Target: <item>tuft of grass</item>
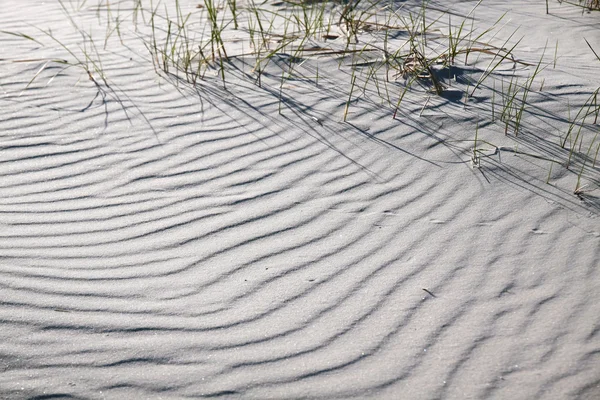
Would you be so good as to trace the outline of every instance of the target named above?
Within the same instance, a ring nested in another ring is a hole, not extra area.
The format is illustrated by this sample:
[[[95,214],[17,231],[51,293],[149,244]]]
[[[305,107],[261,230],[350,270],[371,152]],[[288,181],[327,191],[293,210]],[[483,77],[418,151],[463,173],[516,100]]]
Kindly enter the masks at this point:
[[[581,179],[584,172],[586,163],[589,159],[590,152],[594,145],[598,136],[597,132],[589,146],[585,157],[578,175],[577,180],[574,191],[574,195],[580,196],[584,193],[584,189],[586,185],[581,186]],[[595,165],[598,154],[598,150],[597,149],[593,163],[595,167]],[[600,144],[598,147],[600,148]]]
[[[571,121],[566,135],[561,144],[562,149],[566,146],[567,141],[571,140],[574,131],[578,130],[575,139],[571,146],[571,150],[574,148],[580,135],[582,129],[588,116],[596,114],[595,123],[597,122],[598,115],[600,112],[600,107],[597,102],[597,98],[600,91],[600,86],[589,96],[585,103],[581,106],[576,115]]]
[[[521,124],[523,114],[527,105],[527,99],[530,92],[533,84],[535,80],[538,75],[545,67],[541,67],[545,54],[547,47],[547,41],[546,45],[538,63],[536,67],[531,76],[528,77],[526,81],[522,91],[522,96],[520,106],[517,110],[514,121],[514,128],[515,136],[518,136],[519,131]]]

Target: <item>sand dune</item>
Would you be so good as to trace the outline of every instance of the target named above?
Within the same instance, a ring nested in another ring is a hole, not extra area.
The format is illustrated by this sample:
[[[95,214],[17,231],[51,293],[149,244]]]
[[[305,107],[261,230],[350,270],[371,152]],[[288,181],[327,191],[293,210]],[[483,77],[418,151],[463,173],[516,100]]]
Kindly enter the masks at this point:
[[[122,42],[114,32],[104,50],[106,8],[96,2],[65,3],[67,12],[94,38],[109,87],[95,73],[96,85],[81,68],[51,62],[27,88],[45,61],[72,57],[56,42],[34,28],[48,29],[70,49],[83,41],[57,2],[15,2],[0,13],[2,30],[35,36],[45,45],[3,33],[0,72],[0,286],[0,397],[10,399],[95,398],[237,398],[540,399],[595,398],[600,395],[600,224],[600,164],[593,159],[599,125],[588,123],[576,151],[559,146],[573,116],[597,87],[600,64],[583,39],[599,50],[598,14],[551,2],[551,15],[545,15],[545,2],[483,1],[472,18],[485,28],[507,12],[495,41],[501,44],[518,27],[523,40],[514,52],[531,66],[502,64],[466,105],[461,93],[476,84],[490,59],[465,67],[443,97],[415,88],[395,118],[371,85],[350,105],[346,122],[343,117],[351,84],[351,68],[341,68],[338,57],[310,57],[297,68],[309,77],[320,71],[319,86],[307,79],[290,80],[279,95],[284,53],[265,68],[260,87],[245,76],[252,74],[252,57],[240,56],[233,63],[224,88],[219,76],[208,76],[194,86],[175,76],[156,72],[144,42],[150,27],[131,25],[132,2],[120,2]],[[558,38],[558,59],[542,73],[544,90],[533,90],[521,133],[516,136],[485,112],[495,86],[507,85],[510,72],[526,78],[545,50],[550,65]],[[430,2],[431,14],[450,9],[458,20],[473,8],[474,2]],[[477,124],[481,154],[478,167],[472,167],[470,154]],[[193,1],[180,3],[185,12],[203,13]],[[420,1],[404,5],[418,11]],[[578,178],[584,190],[573,193]],[[230,37],[232,50],[242,45]]]

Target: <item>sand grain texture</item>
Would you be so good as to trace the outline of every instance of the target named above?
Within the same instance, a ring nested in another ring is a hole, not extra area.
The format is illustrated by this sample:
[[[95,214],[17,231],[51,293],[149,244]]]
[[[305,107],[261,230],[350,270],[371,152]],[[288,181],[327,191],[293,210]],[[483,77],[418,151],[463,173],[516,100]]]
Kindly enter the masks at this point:
[[[434,96],[419,117],[423,102],[409,104],[397,120],[374,100],[353,103],[346,123],[342,121],[349,80],[335,59],[320,59],[321,86],[291,81],[283,116],[272,90],[279,80],[275,61],[262,89],[234,74],[224,90],[218,79],[207,79],[196,87],[156,74],[140,35],[123,25],[124,47],[113,34],[108,50],[101,50],[103,67],[112,86],[100,90],[79,68],[68,68],[46,84],[61,67],[54,65],[23,90],[42,64],[15,60],[69,57],[61,47],[45,38],[46,47],[14,36],[2,35],[0,82],[0,397],[9,399],[196,398],[201,397],[263,399],[335,398],[418,399],[592,399],[600,397],[600,214],[599,165],[589,165],[583,177],[589,191],[580,198],[573,194],[575,173],[556,167],[547,185],[548,162],[518,154],[527,151],[566,157],[555,141],[541,137],[549,128],[568,124],[553,117],[567,114],[567,97],[582,102],[597,88],[600,65],[581,37],[600,50],[599,14],[551,3],[553,15],[545,15],[544,2],[484,1],[474,17],[487,26],[508,10],[505,35],[528,18],[536,23],[523,27],[522,57],[536,63],[548,38],[549,49],[560,36],[559,58],[556,69],[544,71],[546,94],[533,93],[527,131],[518,137],[504,135],[502,127],[482,124],[481,133],[500,148],[483,160],[480,168],[471,168],[468,150],[481,114],[477,105],[490,96],[484,89],[469,105]],[[57,4],[26,1],[1,9],[2,30],[36,33],[30,23],[74,45],[80,39]],[[73,15],[102,42],[105,36],[90,3]],[[474,5],[457,1],[451,8],[464,16]],[[190,12],[196,3],[181,3]]]

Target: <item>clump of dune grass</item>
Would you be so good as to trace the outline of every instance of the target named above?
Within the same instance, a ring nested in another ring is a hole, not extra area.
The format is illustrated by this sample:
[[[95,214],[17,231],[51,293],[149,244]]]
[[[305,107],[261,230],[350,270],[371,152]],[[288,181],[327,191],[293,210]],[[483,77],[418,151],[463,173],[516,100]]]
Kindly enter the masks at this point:
[[[559,3],[565,3],[579,6],[590,11],[595,10],[597,11],[600,10],[600,0],[580,0],[576,3],[572,2],[574,1],[559,0]]]

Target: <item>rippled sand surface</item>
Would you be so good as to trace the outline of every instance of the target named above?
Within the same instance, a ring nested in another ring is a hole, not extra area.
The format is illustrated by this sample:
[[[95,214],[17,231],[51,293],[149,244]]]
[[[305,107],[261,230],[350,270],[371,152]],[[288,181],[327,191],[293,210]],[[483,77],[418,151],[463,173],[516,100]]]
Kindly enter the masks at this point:
[[[582,104],[598,86],[599,64],[583,39],[600,51],[599,15],[551,3],[553,13],[546,16],[544,2],[484,1],[474,16],[476,22],[490,26],[506,11],[504,38],[520,25],[522,58],[534,63],[559,40],[557,67],[544,70],[546,93],[533,93],[523,134],[505,136],[501,125],[484,124],[476,95],[471,104],[432,95],[426,108],[421,100],[408,103],[396,119],[376,99],[353,103],[343,122],[349,78],[335,58],[319,60],[320,87],[297,81],[284,88],[287,101],[280,114],[276,62],[261,87],[233,74],[225,89],[218,79],[208,79],[195,87],[156,73],[138,33],[122,22],[123,45],[114,33],[103,50],[105,34],[91,0],[78,11],[65,4],[75,20],[93,31],[110,86],[97,86],[78,68],[52,63],[27,87],[46,60],[70,57],[61,46],[34,28],[49,29],[72,49],[82,39],[55,2],[15,1],[0,12],[1,30],[26,33],[41,39],[45,46],[13,35],[2,34],[0,80],[0,397],[8,399],[240,398],[247,399],[363,399],[595,399],[600,397],[600,163],[585,164],[575,156],[570,170],[522,153],[566,161],[570,152],[558,146],[560,140],[543,136],[564,131],[571,102]],[[469,153],[477,123],[482,136],[498,145],[472,169]],[[581,167],[586,192],[577,197],[572,192]],[[465,16],[473,5],[456,2],[451,8]],[[193,11],[196,3],[181,2],[183,10]],[[122,2],[123,16],[132,4]],[[316,63],[304,64],[308,75]]]

